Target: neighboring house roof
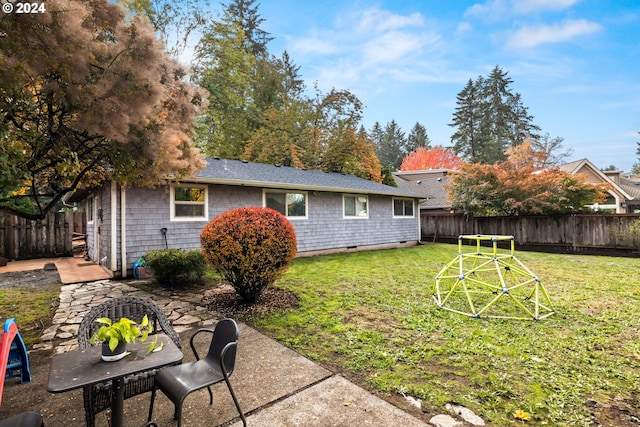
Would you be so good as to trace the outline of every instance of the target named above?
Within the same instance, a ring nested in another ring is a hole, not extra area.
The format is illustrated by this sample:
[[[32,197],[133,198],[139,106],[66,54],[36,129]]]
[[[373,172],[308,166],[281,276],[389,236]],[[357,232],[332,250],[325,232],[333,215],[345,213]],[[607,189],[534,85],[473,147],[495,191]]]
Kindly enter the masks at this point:
[[[635,198],[619,185],[587,159],[581,159],[558,166],[560,170],[570,173],[575,174],[581,173],[587,175],[587,182],[596,183],[607,183],[611,185],[613,189],[623,196],[627,201]]]
[[[311,170],[234,160],[214,158],[207,158],[207,167],[196,174],[195,182],[283,189],[288,189],[365,194],[387,195],[400,197],[421,198],[421,194],[412,190],[393,187],[371,181],[346,174]]]
[[[393,173],[399,188],[406,188],[406,189],[419,192],[426,199],[420,203],[421,208],[430,209],[447,209],[451,208],[451,204],[447,199],[447,192],[444,187],[450,182],[450,171],[446,169],[438,169],[434,170],[402,171]]]
[[[640,179],[627,175],[620,175],[620,182],[619,186],[624,190],[631,196],[636,200],[640,200]]]

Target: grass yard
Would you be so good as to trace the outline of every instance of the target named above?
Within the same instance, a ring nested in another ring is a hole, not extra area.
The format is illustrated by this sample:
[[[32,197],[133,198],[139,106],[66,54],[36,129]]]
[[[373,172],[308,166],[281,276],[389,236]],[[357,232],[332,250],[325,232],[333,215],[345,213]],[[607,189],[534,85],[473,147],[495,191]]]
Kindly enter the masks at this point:
[[[386,394],[409,395],[423,400],[423,410],[429,413],[443,413],[445,403],[456,402],[469,408],[494,426],[524,425],[570,426],[619,425],[620,415],[640,417],[640,285],[637,279],[640,259],[516,252],[516,256],[540,278],[554,305],[555,313],[544,320],[475,319],[437,308],[431,297],[435,277],[443,266],[457,255],[458,245],[434,244],[404,249],[354,253],[297,259],[276,286],[294,292],[300,299],[299,307],[283,312],[262,315],[254,319],[255,326],[310,358],[350,373],[350,378],[359,378],[365,387]],[[514,417],[518,410],[530,415],[528,422]]]
[[[40,342],[43,331],[51,325],[51,320],[54,315],[60,293],[60,284],[53,284],[37,288],[0,288],[0,318],[3,320],[2,327],[4,327],[4,319],[9,318],[14,318],[19,329],[20,335],[28,348],[35,343]]]

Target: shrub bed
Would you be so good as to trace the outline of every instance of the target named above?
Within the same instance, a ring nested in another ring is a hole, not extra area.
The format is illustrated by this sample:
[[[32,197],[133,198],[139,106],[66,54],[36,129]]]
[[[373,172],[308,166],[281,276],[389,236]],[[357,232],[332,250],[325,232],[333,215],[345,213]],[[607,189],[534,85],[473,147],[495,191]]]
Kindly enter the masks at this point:
[[[152,271],[154,276],[159,284],[167,286],[183,286],[195,284],[201,281],[207,269],[202,252],[198,249],[186,250],[174,248],[152,251],[145,255],[145,261]]]

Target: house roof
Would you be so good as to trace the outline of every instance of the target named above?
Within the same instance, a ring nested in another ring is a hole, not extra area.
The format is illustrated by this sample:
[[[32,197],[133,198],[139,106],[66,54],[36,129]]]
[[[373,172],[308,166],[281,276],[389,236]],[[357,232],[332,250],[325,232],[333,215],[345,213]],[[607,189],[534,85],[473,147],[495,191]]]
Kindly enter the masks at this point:
[[[194,182],[280,189],[287,189],[365,194],[387,195],[401,197],[420,198],[424,197],[420,193],[407,189],[393,187],[346,174],[303,169],[242,161],[216,158],[206,158],[208,165],[195,176]]]
[[[436,170],[403,171],[393,173],[399,188],[403,188],[418,192],[426,199],[420,203],[421,207],[429,209],[447,209],[451,208],[451,203],[447,199],[447,192],[445,189],[446,184],[450,181],[449,169],[438,169]]]
[[[632,177],[628,175],[620,175],[620,182],[619,186],[624,190],[631,196],[636,200],[640,199],[640,179]]]
[[[630,200],[634,198],[632,195],[627,192],[625,188],[617,184],[608,176],[600,170],[591,162],[585,158],[557,166],[559,169],[566,172],[574,174],[580,173],[582,168],[587,168],[604,183],[607,183],[611,185],[615,191],[622,195],[625,199]]]

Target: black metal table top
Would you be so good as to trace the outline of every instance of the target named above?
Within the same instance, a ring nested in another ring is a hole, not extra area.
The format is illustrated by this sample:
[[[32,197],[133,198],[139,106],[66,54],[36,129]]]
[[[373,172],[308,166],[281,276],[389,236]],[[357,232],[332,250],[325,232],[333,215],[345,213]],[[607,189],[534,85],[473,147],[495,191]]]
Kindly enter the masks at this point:
[[[127,351],[131,353],[119,361],[111,362],[106,362],[101,359],[101,349],[100,345],[81,350],[75,350],[53,356],[50,366],[47,390],[53,393],[59,393],[83,387],[87,385],[113,380],[117,378],[176,363],[181,361],[183,357],[181,350],[167,336],[158,334],[158,344],[163,341],[164,345],[160,351],[146,353],[149,343],[143,343],[127,344]]]

